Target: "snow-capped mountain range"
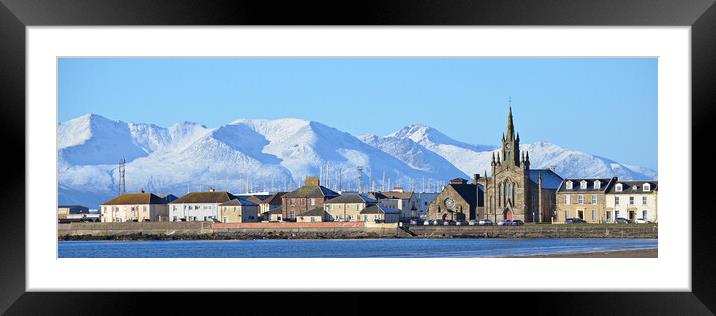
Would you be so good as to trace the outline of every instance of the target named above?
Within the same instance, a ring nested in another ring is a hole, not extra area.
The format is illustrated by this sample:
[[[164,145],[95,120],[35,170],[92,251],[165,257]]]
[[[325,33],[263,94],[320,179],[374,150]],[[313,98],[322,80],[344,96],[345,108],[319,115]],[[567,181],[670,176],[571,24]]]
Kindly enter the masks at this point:
[[[126,158],[126,191],[144,190],[159,193],[172,193],[178,196],[212,186],[218,189],[237,192],[293,189],[301,185],[306,175],[318,176],[328,166],[331,188],[353,190],[358,186],[359,166],[362,171],[362,189],[380,188],[383,180],[393,185],[412,186],[419,190],[426,183],[444,183],[455,177],[471,178],[471,174],[489,172],[492,153],[500,149],[496,146],[467,144],[453,139],[430,127],[418,125],[410,125],[386,136],[366,135],[357,137],[321,123],[299,119],[253,120],[242,119],[217,128],[211,128],[192,122],[177,123],[167,128],[149,124],[114,121],[95,114],[87,114],[58,125],[58,150],[59,204],[80,204],[93,208],[118,193],[118,160]],[[554,144],[540,142],[522,145],[520,149],[529,151],[532,168],[551,168],[563,177],[606,177],[617,176],[624,179],[656,179],[656,171],[641,167],[625,165],[602,157],[563,148]]]

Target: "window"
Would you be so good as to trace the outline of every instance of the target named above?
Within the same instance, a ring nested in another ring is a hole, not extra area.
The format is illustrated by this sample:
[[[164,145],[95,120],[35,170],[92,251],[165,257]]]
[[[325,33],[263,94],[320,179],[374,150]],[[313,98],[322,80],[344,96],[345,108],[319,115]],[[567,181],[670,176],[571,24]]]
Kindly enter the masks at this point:
[[[642,198],[642,203],[643,205],[647,205],[648,199],[649,198],[645,196],[643,197]]]
[[[584,204],[584,197],[583,195],[579,195],[578,198],[578,203],[580,204]]]
[[[570,212],[571,211],[567,210],[565,212],[565,218],[570,218]]]
[[[595,180],[594,183],[594,189],[600,189],[601,185],[601,181],[599,180]]]
[[[614,196],[614,201],[615,205],[619,205],[619,198],[617,195],[615,198]]]
[[[597,211],[593,210],[591,212],[592,217],[591,215],[592,221],[596,221],[596,212]]]
[[[631,196],[629,198],[629,204],[632,205],[634,204],[634,198],[635,197]]]
[[[651,188],[650,183],[645,183],[643,186],[643,191],[648,192],[652,189]]]
[[[646,220],[647,218],[647,212],[648,214],[647,210],[643,210],[642,213],[642,219]]]
[[[565,198],[565,204],[569,205],[570,203],[571,205],[571,197],[570,195],[566,195]]]
[[[591,204],[596,204],[597,202],[597,196],[595,195],[594,194],[591,198]]]
[[[623,185],[621,183],[617,183],[615,187],[617,192],[622,192],[623,190]]]
[[[311,206],[315,206],[315,199],[313,198],[310,199],[310,204]]]
[[[290,206],[295,206],[295,200],[296,199],[292,198],[288,201],[290,202]]]
[[[621,212],[617,209],[616,211],[615,209],[615,218],[619,218],[619,212]]]
[[[583,189],[587,189],[587,181],[583,180],[580,183],[580,188]]]
[[[607,211],[606,214],[606,219],[607,221],[611,221],[612,217],[611,215],[612,215],[611,211]]]
[[[566,189],[571,190],[572,188],[572,181],[568,181],[564,184],[566,185]]]
[[[632,189],[635,191],[639,190],[638,189],[638,186],[637,185],[633,185]]]

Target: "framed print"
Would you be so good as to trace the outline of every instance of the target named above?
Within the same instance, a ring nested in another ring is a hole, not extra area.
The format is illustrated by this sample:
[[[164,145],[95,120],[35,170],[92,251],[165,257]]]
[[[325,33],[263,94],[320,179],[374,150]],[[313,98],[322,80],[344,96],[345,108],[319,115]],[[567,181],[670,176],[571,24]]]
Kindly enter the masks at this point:
[[[1,59],[8,168],[3,195],[10,203],[2,231],[2,309],[9,314],[46,313],[132,313],[145,304],[180,312],[239,304],[261,308],[280,290],[291,304],[275,304],[282,312],[301,311],[298,300],[313,299],[318,307],[344,307],[348,300],[357,311],[371,312],[373,302],[399,291],[412,291],[405,302],[383,301],[389,310],[425,306],[471,310],[471,303],[509,302],[517,310],[543,309],[560,313],[635,313],[711,314],[714,307],[711,231],[705,200],[710,174],[708,126],[713,90],[715,10],[710,2],[561,3],[384,3],[331,14],[331,6],[304,3],[283,5],[280,11],[247,1],[231,5],[181,2],[151,6],[141,3],[4,1],[0,12],[4,53]],[[433,296],[425,291],[466,292],[466,304],[449,293]],[[309,291],[364,293],[319,294]]]

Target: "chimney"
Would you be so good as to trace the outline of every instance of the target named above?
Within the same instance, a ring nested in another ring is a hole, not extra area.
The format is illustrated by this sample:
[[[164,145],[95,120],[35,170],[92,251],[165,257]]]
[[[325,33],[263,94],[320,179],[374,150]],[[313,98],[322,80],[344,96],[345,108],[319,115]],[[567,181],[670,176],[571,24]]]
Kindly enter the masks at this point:
[[[476,174],[475,173],[473,177],[473,181],[476,185],[477,184],[479,179],[480,179],[480,175],[477,173]]]
[[[396,186],[393,191],[396,192],[404,192],[403,187],[401,186]]]
[[[320,185],[320,181],[318,177],[312,176],[307,176],[305,180],[305,185],[308,186],[318,186]]]
[[[215,189],[213,187],[209,187],[208,192],[215,192]]]

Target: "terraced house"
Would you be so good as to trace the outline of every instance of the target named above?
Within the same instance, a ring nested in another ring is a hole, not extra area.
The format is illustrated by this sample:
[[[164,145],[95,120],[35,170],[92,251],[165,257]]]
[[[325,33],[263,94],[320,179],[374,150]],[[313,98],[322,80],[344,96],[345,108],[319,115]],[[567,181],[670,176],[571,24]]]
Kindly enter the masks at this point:
[[[128,222],[135,221],[139,222],[150,221],[166,221],[168,218],[168,207],[166,198],[150,193],[141,192],[137,193],[125,193],[115,198],[105,202],[100,205],[101,219],[102,222]]]
[[[338,193],[320,185],[320,180],[316,177],[307,176],[305,181],[305,185],[297,189],[282,196],[282,220],[296,220],[297,216],[309,210],[312,210],[318,208],[323,208],[324,202],[339,195]]]
[[[617,178],[576,179],[565,179],[561,184],[557,192],[557,210],[554,219],[554,223],[565,223],[567,218],[579,218],[589,223],[597,223],[614,222],[614,214],[607,211],[606,205],[607,201],[607,193],[616,182]]]
[[[324,208],[328,215],[326,219],[333,221],[360,221],[361,219],[360,213],[367,207],[378,204],[378,201],[363,194],[353,193],[347,193],[324,202]]]
[[[386,191],[372,192],[368,194],[368,197],[377,200],[380,205],[392,209],[400,210],[400,217],[405,219],[418,218],[419,214],[418,209],[420,202],[414,192],[408,191],[409,192],[404,191],[402,187],[399,186],[390,191]]]
[[[219,222],[223,219],[219,205],[238,198],[238,197],[228,192],[216,192],[211,187],[208,192],[192,192],[185,195],[180,198],[169,203],[169,221],[206,221]]]
[[[641,181],[616,181],[614,185],[607,191],[606,204],[606,209],[609,221],[621,217],[634,221],[640,219],[655,223],[658,222],[657,193],[658,189],[658,181],[643,180]]]

